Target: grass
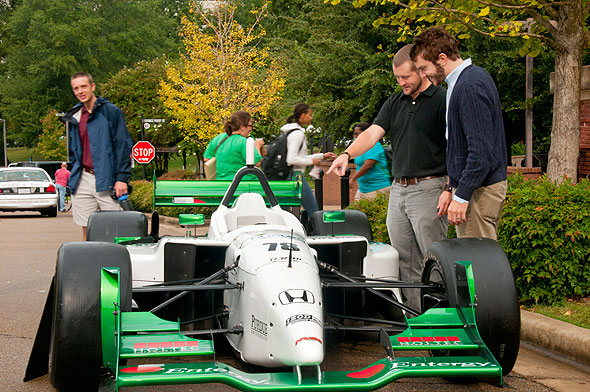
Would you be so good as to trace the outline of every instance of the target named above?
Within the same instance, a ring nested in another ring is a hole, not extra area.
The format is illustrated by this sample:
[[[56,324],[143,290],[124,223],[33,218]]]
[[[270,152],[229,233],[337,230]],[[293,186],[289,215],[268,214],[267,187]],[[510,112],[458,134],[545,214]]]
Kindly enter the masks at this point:
[[[8,147],[7,150],[7,156],[9,161],[12,162],[29,161],[30,159],[34,161],[47,160],[41,154],[37,153],[33,150],[26,147]]]
[[[530,307],[526,307],[524,309],[537,313],[584,328],[590,329],[590,298],[583,298],[579,300],[573,300],[569,299],[561,304],[556,306],[536,305]]]
[[[181,154],[175,155],[171,155],[168,164],[168,171],[182,170],[183,160]],[[196,169],[196,155],[187,155],[187,165],[186,170],[190,170],[195,171]]]

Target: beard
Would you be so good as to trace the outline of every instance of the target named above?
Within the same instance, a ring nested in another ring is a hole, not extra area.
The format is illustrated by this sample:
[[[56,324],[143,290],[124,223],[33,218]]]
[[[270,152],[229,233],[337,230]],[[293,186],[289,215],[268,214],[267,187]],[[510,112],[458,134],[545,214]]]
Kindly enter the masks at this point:
[[[434,64],[436,69],[436,73],[430,77],[431,82],[436,85],[440,85],[445,79],[446,75],[445,74],[444,68],[438,64]]]

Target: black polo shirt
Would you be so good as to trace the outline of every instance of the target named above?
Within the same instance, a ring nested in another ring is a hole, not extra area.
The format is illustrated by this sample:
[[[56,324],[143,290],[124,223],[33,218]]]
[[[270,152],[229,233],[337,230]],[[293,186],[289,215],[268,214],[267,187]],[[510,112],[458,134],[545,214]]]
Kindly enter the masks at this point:
[[[397,178],[406,177],[422,177],[446,174],[446,90],[442,87],[432,85],[414,99],[402,92],[391,95],[381,108],[373,123],[380,126],[389,133],[393,152],[392,175]]]

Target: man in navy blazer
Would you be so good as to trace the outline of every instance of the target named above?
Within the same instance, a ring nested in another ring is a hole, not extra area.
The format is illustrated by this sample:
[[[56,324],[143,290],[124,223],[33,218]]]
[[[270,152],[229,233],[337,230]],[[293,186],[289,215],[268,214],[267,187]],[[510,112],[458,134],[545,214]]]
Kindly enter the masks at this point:
[[[458,237],[484,237],[497,239],[497,227],[503,202],[506,196],[507,160],[506,143],[500,101],[496,86],[486,69],[471,64],[471,59],[462,60],[455,40],[447,31],[440,27],[432,27],[416,36],[410,55],[417,68],[435,84],[447,81],[447,167],[450,184],[453,189],[453,199],[448,209],[448,222],[456,226]]]

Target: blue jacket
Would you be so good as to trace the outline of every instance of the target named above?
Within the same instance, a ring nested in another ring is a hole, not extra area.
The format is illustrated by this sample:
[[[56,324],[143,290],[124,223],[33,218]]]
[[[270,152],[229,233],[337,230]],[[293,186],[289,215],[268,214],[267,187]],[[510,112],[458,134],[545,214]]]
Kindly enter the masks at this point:
[[[507,153],[502,114],[499,97],[496,86],[491,77],[483,68],[471,65],[462,71],[456,83],[449,101],[447,122],[449,131],[447,149],[447,167],[450,180],[450,185],[456,188],[456,195],[465,200],[470,200],[474,190],[480,187],[494,184],[507,178]]]
[[[116,106],[104,98],[98,96],[88,120],[87,124],[96,182],[96,192],[112,190],[115,181],[129,182],[131,165],[131,153],[133,142],[126,126],[122,111]],[[82,148],[78,129],[79,121],[81,115],[82,103],[78,103],[63,117],[63,121],[69,121],[69,158],[72,165],[71,173],[68,184],[73,194],[78,187],[82,170]]]

